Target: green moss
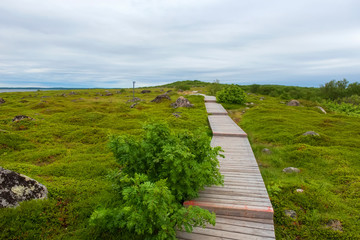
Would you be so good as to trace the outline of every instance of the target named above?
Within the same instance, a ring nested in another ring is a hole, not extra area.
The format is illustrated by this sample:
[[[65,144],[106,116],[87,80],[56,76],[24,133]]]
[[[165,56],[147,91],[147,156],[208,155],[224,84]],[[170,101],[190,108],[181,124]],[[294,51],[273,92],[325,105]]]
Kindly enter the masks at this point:
[[[357,117],[342,115],[334,113],[323,114],[314,107],[317,103],[301,100],[302,106],[298,107],[285,106],[281,99],[267,96],[260,102],[260,96],[250,95],[248,101],[255,104],[243,114],[244,107],[231,107],[231,114],[233,118],[241,118],[240,125],[248,134],[271,200],[275,211],[274,221],[277,239],[360,239],[359,209],[360,163],[359,159],[360,153],[360,123]],[[326,223],[332,219],[340,220],[343,227],[343,232],[334,231],[326,227]],[[286,167],[297,167],[302,171],[297,174],[286,174],[281,171]],[[284,213],[285,209],[292,209],[296,211],[298,216],[296,220],[286,217]],[[316,131],[320,136],[302,136],[307,131]],[[265,147],[271,150],[272,154],[267,154],[260,151]],[[304,189],[303,193],[296,192],[299,188]]]
[[[142,127],[145,122],[161,120],[165,121],[175,130],[185,129],[194,130],[207,125],[207,116],[202,96],[188,96],[189,100],[194,104],[194,108],[174,109],[169,105],[179,97],[176,93],[171,94],[172,101],[157,104],[150,101],[163,92],[156,88],[152,88],[150,94],[140,94],[141,89],[136,91],[135,95],[143,100],[135,108],[130,108],[131,103],[126,102],[133,96],[126,90],[119,94],[113,89],[109,90],[113,95],[105,97],[106,92],[102,89],[86,90],[75,90],[76,95],[71,95],[71,91],[49,91],[13,93],[2,93],[1,97],[5,98],[7,103],[0,105],[0,164],[3,168],[13,170],[33,178],[48,187],[49,196],[46,200],[23,202],[19,207],[12,209],[0,209],[0,239],[91,239],[94,235],[88,227],[88,221],[91,214],[99,204],[111,203],[116,196],[111,190],[111,186],[106,178],[109,172],[119,167],[108,147],[108,136],[112,134],[130,134],[139,137],[143,132]],[[35,119],[32,121],[24,120],[13,124],[12,119],[17,115],[25,115]],[[117,235],[108,234],[107,239],[116,239]],[[181,117],[177,118],[171,113],[180,112]],[[97,93],[105,95],[100,97]]]

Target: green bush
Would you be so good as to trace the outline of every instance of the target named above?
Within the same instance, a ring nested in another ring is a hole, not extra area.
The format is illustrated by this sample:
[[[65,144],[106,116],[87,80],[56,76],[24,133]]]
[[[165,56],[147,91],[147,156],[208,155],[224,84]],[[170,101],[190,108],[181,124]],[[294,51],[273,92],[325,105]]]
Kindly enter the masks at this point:
[[[217,93],[217,101],[221,103],[229,103],[244,104],[246,101],[246,97],[244,92],[240,86],[236,85],[230,85]]]
[[[214,96],[216,96],[217,92],[221,91],[223,88],[223,86],[221,85],[219,80],[215,80],[215,81],[207,86],[207,88],[209,95]]]
[[[120,200],[113,209],[105,208],[94,212],[91,218],[91,223],[102,231],[118,231],[125,236],[137,236],[141,239],[173,239],[176,233],[175,228],[185,227],[185,231],[191,231],[193,226],[202,226],[207,222],[214,224],[214,215],[203,209],[196,207],[184,208],[182,202],[198,196],[198,191],[209,185],[221,185],[223,180],[218,168],[219,163],[217,159],[220,150],[219,146],[213,149],[210,145],[210,138],[204,133],[199,131],[194,133],[187,132],[173,133],[165,123],[152,123],[144,126],[145,135],[141,140],[130,136],[112,136],[110,146],[118,162],[122,166],[121,173],[113,176],[114,185],[120,196]]]
[[[175,85],[175,90],[180,91],[180,90],[185,91],[190,90],[190,86],[188,85],[177,85],[176,87]]]

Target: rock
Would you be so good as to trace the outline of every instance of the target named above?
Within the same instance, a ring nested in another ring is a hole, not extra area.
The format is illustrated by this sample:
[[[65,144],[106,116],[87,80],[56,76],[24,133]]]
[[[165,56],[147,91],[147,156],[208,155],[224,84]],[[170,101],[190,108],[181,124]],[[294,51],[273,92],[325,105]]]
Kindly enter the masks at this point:
[[[178,114],[182,112],[175,112],[171,114],[177,118],[181,117],[182,116]]]
[[[322,112],[325,114],[327,114],[327,112],[320,106],[316,106],[316,108],[317,108]]]
[[[112,96],[114,94],[110,92],[108,92],[104,95],[107,96]]]
[[[269,154],[273,153],[267,148],[263,148],[265,149],[262,149],[262,153]]]
[[[282,171],[286,173],[295,173],[293,172],[298,173],[301,171],[297,168],[291,167],[286,167],[288,168],[284,168]]]
[[[142,94],[151,93],[151,91],[149,90],[142,90],[141,92]]]
[[[150,102],[152,102],[159,103],[163,101],[164,100],[171,100],[171,99],[166,93],[164,94],[163,94],[156,96],[157,97]]]
[[[134,108],[138,103],[137,102],[135,103],[130,106],[130,108]]]
[[[169,93],[173,91],[172,90],[169,90],[165,93]]]
[[[260,100],[262,101],[266,98],[264,97],[260,97],[259,101]]]
[[[137,102],[141,101],[141,99],[136,97],[127,101],[128,103],[133,102]]]
[[[171,104],[171,105],[173,108],[184,107],[193,107],[194,105],[190,103],[188,99],[187,99],[182,96],[180,96],[176,101],[176,102]]]
[[[78,98],[80,99],[75,99],[71,101],[73,102],[79,102],[85,100],[82,98]]]
[[[295,211],[293,210],[284,210],[285,215],[293,219],[296,219],[297,217],[297,215]]]
[[[304,136],[309,136],[307,135],[314,136],[319,136],[319,134],[313,131],[308,131],[302,134]]]
[[[77,95],[79,93],[77,93],[73,91],[72,90],[69,94],[68,92],[68,95]]]
[[[327,227],[330,228],[335,231],[341,231],[341,232],[343,231],[341,222],[338,220],[331,220],[327,223]]]
[[[281,104],[285,104],[285,102],[284,101],[280,101]]]
[[[66,97],[66,95],[67,94],[63,93],[59,96]]]
[[[302,189],[296,189],[296,192],[301,193],[305,191]]]
[[[292,100],[288,102],[287,105],[290,106],[300,106],[300,102],[297,100]]]
[[[0,98],[0,104],[4,104],[6,101],[2,98]]]
[[[15,116],[12,120],[13,122],[17,122],[25,119],[33,120],[33,118],[23,115],[17,115],[19,116]]]
[[[43,185],[32,179],[28,177],[9,170],[4,169],[0,166],[0,208],[11,207],[19,205],[19,201],[20,202],[27,200],[38,199],[42,199],[47,197],[48,192],[47,188]]]

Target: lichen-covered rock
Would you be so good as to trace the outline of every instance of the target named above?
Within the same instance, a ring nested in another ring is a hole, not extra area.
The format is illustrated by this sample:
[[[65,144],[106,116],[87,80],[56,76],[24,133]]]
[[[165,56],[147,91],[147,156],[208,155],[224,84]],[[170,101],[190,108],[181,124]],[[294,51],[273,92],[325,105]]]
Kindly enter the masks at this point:
[[[290,106],[300,106],[300,102],[297,100],[292,100],[288,102],[287,105]]]
[[[6,101],[2,98],[0,98],[0,104],[4,104]]]
[[[151,93],[151,91],[149,90],[142,90],[141,92],[142,94]]]
[[[263,150],[262,148],[262,153],[269,154],[273,153],[270,151],[272,150],[267,149],[269,148],[264,148]]]
[[[302,134],[304,136],[309,136],[307,135],[314,136],[319,136],[319,134],[313,131],[308,131]]]
[[[171,98],[166,94],[162,94],[157,96],[155,96],[157,97],[150,102],[152,102],[159,103],[165,100],[171,100]]]
[[[331,220],[327,223],[327,227],[330,228],[335,231],[338,231],[342,232],[343,231],[341,222],[338,220]]]
[[[136,103],[134,102],[138,102],[143,101],[139,98],[136,97],[127,101],[128,103],[132,102]]]
[[[282,171],[286,173],[295,173],[293,172],[298,173],[300,172],[300,169],[292,167],[286,167],[288,168],[284,168]]]
[[[20,202],[27,200],[38,199],[42,199],[47,197],[48,192],[47,188],[43,185],[32,179],[26,176],[9,170],[4,169],[0,166],[0,208],[11,207],[19,205],[19,201]]]
[[[295,211],[293,210],[285,210],[284,212],[286,216],[291,217],[289,218],[296,219],[297,217],[297,215]]]
[[[182,96],[180,96],[176,101],[176,102],[171,104],[171,105],[173,108],[184,107],[193,107],[194,105],[190,103],[190,101]]]
[[[34,119],[28,116],[22,115],[17,115],[19,116],[15,116],[12,120],[13,122],[17,122],[25,119],[33,120]]]

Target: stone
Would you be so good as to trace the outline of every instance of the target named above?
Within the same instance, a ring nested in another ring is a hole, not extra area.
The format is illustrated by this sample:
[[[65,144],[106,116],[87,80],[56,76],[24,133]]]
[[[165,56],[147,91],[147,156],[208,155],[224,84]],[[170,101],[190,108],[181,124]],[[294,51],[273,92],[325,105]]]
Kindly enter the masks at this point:
[[[318,108],[322,113],[327,114],[327,112],[320,106],[316,106],[316,108]]]
[[[293,172],[298,173],[300,172],[300,169],[292,167],[286,167],[288,168],[284,168],[282,171],[286,173],[295,173]]]
[[[28,200],[37,199],[43,199],[47,197],[48,191],[46,187],[35,180],[30,178],[26,176],[12,171],[4,169],[0,166],[0,208],[11,207],[18,206],[20,202]]]
[[[12,122],[16,122],[26,119],[32,120],[34,119],[28,116],[22,115],[17,115],[19,116],[15,116],[12,120]]]
[[[171,99],[166,93],[164,94],[163,94],[156,96],[157,97],[150,102],[152,102],[159,103],[165,100],[171,100]]]
[[[295,211],[293,210],[284,210],[285,215],[293,219],[296,219],[297,217],[297,215]]]
[[[260,100],[262,101],[266,98],[264,97],[260,97],[259,101]]]
[[[176,102],[171,104],[171,105],[173,108],[186,107],[193,107],[194,105],[190,103],[190,101],[182,96],[180,96],[176,101]]]
[[[308,131],[302,134],[304,136],[309,136],[307,135],[314,136],[319,136],[319,134],[313,131]]]
[[[301,193],[305,191],[302,189],[296,189],[296,192]]]
[[[181,117],[180,113],[182,112],[175,112],[171,114],[177,118]]]
[[[151,93],[151,91],[149,90],[142,90],[141,92],[142,94]]]
[[[168,93],[172,92],[172,90],[168,90],[168,91],[165,92]]]
[[[288,102],[287,105],[290,106],[300,106],[300,102],[297,100],[292,100]]]
[[[141,99],[136,97],[127,101],[128,103],[133,102],[137,102],[141,101]]]
[[[327,224],[326,226],[329,228],[330,228],[335,231],[339,231],[341,232],[343,231],[341,222],[338,220],[330,220]]]
[[[68,95],[77,95],[79,93],[77,93],[73,91],[72,90],[69,94],[68,92]]]
[[[4,104],[6,101],[2,98],[0,98],[0,104]]]
[[[273,153],[270,151],[272,150],[267,149],[269,148],[264,148],[263,150],[262,148],[262,153],[269,154]]]
[[[138,103],[137,102],[135,103],[130,106],[130,108],[134,108]]]
[[[104,95],[107,96],[112,96],[114,94],[110,92],[108,92]]]

